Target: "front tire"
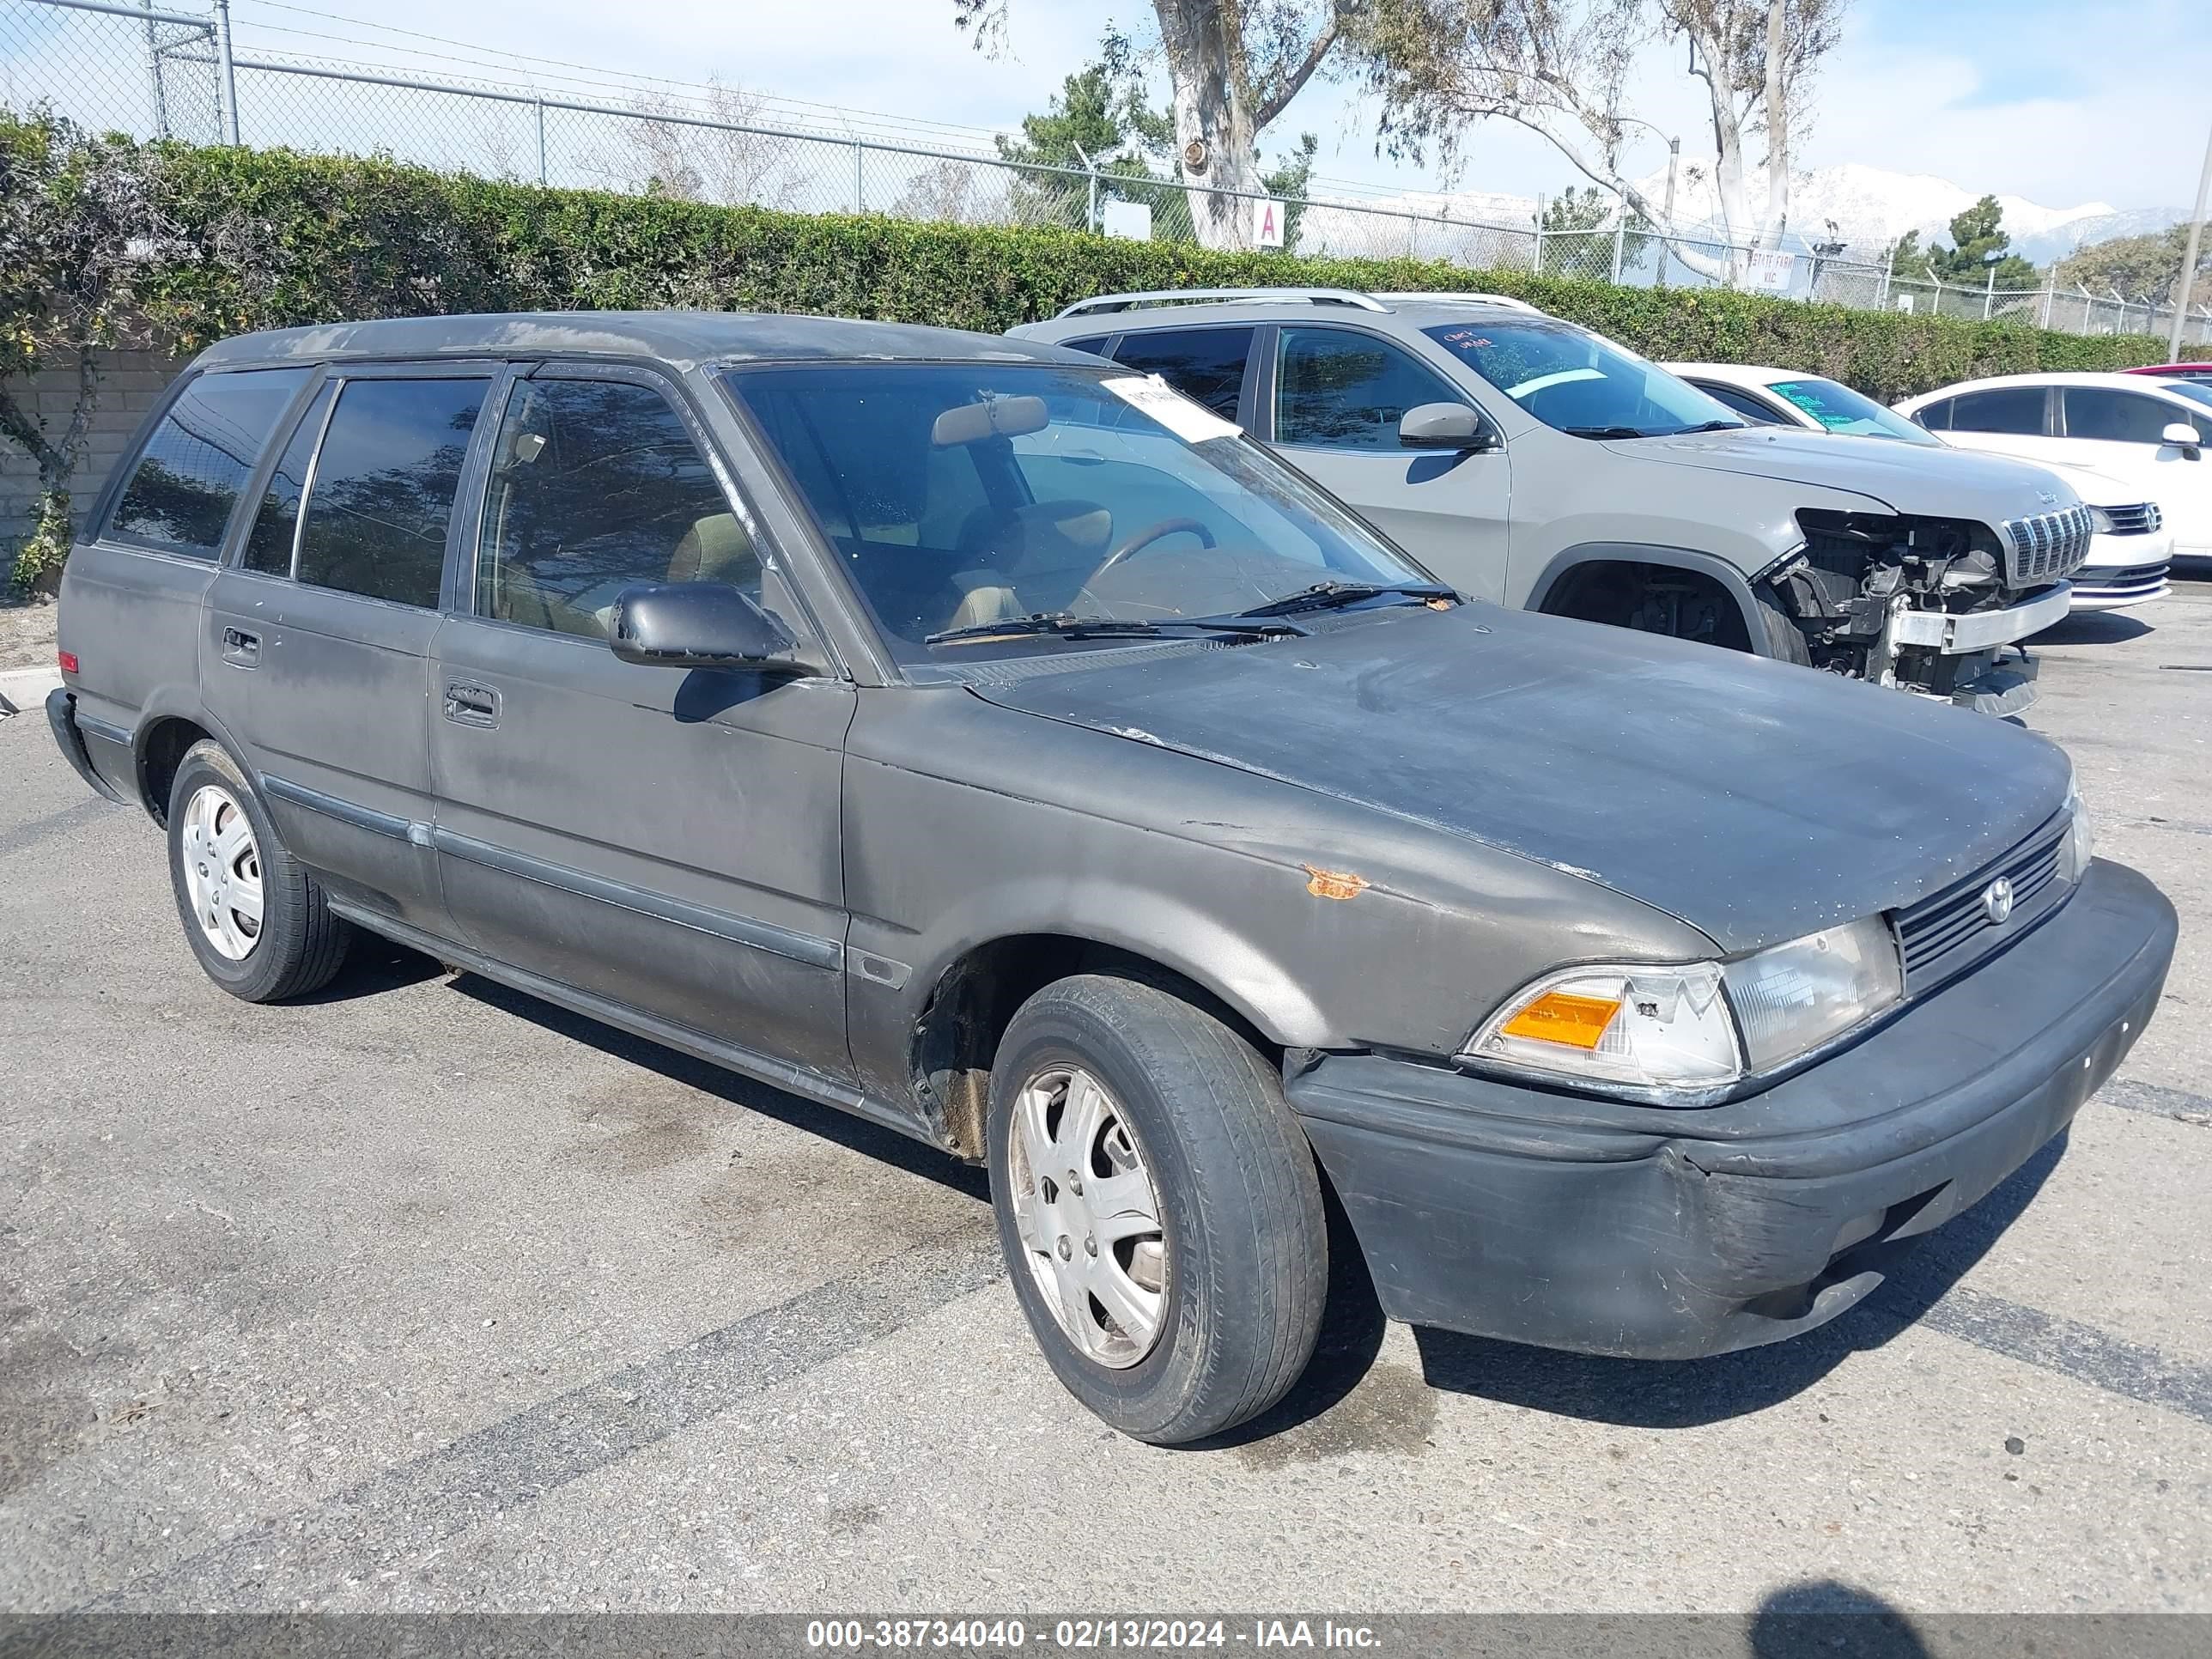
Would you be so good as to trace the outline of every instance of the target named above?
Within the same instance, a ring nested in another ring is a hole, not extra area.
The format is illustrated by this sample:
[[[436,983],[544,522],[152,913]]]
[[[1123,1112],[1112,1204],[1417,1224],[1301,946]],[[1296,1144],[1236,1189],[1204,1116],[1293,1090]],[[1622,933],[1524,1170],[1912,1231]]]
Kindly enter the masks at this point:
[[[167,819],[173,889],[188,942],[206,973],[219,987],[246,1000],[262,1003],[307,994],[328,983],[343,963],[353,930],[329,911],[320,884],[284,849],[265,807],[236,762],[217,742],[204,738],[184,755],[173,784]]]
[[[1019,1009],[1003,1036],[993,1075],[987,1154],[1001,1243],[1021,1306],[1050,1366],[1070,1391],[1103,1421],[1133,1437],[1165,1445],[1201,1439],[1243,1424],[1279,1400],[1304,1371],[1317,1338],[1329,1278],[1325,1212],[1313,1157],[1284,1098],[1278,1070],[1219,1019],[1158,987],[1103,975],[1079,975],[1048,985]]]

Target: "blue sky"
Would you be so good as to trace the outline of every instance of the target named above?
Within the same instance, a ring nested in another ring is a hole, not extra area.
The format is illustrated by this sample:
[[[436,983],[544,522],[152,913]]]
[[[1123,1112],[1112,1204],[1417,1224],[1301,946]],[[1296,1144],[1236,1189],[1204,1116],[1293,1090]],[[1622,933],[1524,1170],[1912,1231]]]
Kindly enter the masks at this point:
[[[2056,207],[2098,199],[2122,207],[2188,204],[2212,114],[2212,3],[2186,0],[1858,0],[1847,19],[1844,45],[1823,70],[1815,126],[1799,152],[1804,167],[1849,161],[1944,176],[1972,188],[2020,194]],[[671,0],[234,0],[242,47],[367,57],[344,37],[376,38],[358,19],[611,71],[736,82],[763,92],[975,128],[1003,126],[1037,106],[1090,55],[1108,18],[1141,34],[1152,15],[1145,0],[1013,0],[1012,50],[996,60],[976,54],[953,25],[951,0],[748,0],[720,8]],[[1372,112],[1341,87],[1316,83],[1270,137],[1287,143],[1304,128],[1321,136],[1323,173],[1379,185],[1419,187],[1432,177],[1375,157]],[[1566,167],[1541,140],[1498,122],[1470,133],[1463,185],[1525,193],[1557,190],[1571,180]],[[1697,88],[1662,50],[1635,86],[1638,111],[1695,147],[1701,121]],[[1638,171],[1663,165],[1664,148],[1653,140]]]

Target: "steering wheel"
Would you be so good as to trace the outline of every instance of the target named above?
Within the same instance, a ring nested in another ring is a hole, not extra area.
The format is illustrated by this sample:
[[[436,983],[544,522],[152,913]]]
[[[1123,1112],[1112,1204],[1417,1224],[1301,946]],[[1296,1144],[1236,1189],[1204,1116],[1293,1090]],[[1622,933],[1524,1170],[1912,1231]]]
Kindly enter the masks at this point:
[[[1140,550],[1170,535],[1186,533],[1196,536],[1202,546],[1212,550],[1218,543],[1210,528],[1190,516],[1165,519],[1132,534],[1108,555],[1086,580],[1086,586]]]

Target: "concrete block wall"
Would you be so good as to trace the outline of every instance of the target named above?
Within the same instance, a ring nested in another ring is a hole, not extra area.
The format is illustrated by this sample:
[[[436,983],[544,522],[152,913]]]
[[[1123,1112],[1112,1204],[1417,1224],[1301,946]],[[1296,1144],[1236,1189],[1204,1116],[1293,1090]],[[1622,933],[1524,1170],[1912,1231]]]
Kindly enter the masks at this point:
[[[79,526],[146,414],[185,363],[156,350],[128,350],[100,353],[99,403],[72,487],[72,507]],[[39,483],[36,463],[13,443],[0,442],[0,550],[12,549],[33,526]],[[76,368],[73,357],[52,362],[32,378],[9,381],[8,391],[35,411],[51,434],[58,436],[67,427],[76,398]]]

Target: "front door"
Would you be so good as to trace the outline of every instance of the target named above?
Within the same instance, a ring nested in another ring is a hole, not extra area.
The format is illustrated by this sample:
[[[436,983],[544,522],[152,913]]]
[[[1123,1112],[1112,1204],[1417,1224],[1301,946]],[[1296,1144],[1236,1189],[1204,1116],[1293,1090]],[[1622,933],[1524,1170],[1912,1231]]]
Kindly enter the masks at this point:
[[[463,942],[489,957],[762,1055],[839,1076],[850,1071],[844,1036],[841,769],[854,689],[839,678],[677,671],[621,662],[606,643],[616,598],[635,584],[708,580],[732,583],[777,613],[802,641],[811,633],[776,576],[750,512],[722,484],[679,388],[646,371],[555,364],[514,378],[503,392],[473,536],[472,572],[434,647],[430,728],[438,866]]]
[[[2212,556],[2212,463],[2205,459],[2206,447],[2212,447],[2212,410],[2193,411],[2163,398],[2112,387],[2071,385],[2061,388],[2063,428],[2070,459],[2133,484],[2141,499],[2158,502],[2181,556]],[[2194,450],[2165,441],[2165,428],[2176,423],[2194,426],[2200,441]]]
[[[1351,326],[1285,325],[1279,328],[1266,397],[1271,406],[1270,441],[1288,461],[1339,496],[1442,579],[1463,591],[1492,600],[1503,599],[1507,565],[1510,463],[1503,447],[1462,453],[1407,450],[1399,442],[1399,422],[1407,409],[1428,403],[1473,404],[1443,376],[1392,341]]]
[[[428,647],[440,625],[440,602],[456,495],[492,371],[372,366],[332,374],[314,394],[274,465],[235,561],[220,574],[209,595],[204,675],[212,708],[238,737],[288,848],[325,877],[335,896],[433,933],[447,927],[429,850]]]

